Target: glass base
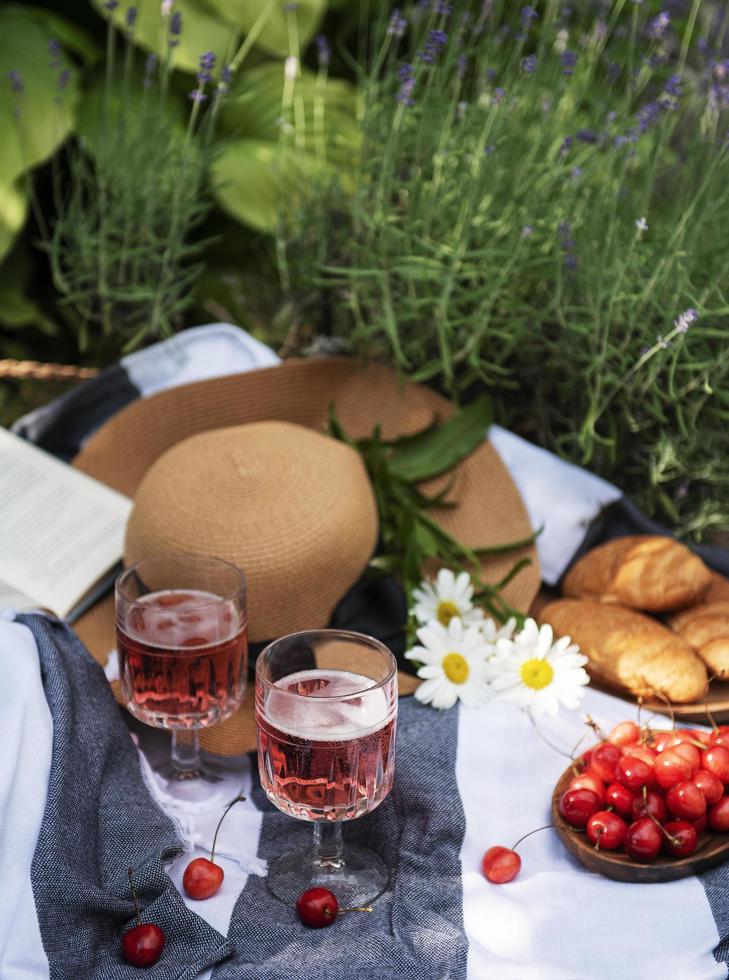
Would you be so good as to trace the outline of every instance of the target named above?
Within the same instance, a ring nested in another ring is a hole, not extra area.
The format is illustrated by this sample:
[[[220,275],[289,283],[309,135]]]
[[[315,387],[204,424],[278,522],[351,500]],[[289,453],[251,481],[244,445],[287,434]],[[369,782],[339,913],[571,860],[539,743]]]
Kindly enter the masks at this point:
[[[374,852],[366,848],[345,844],[342,856],[338,861],[316,862],[311,847],[285,853],[270,864],[267,879],[268,887],[273,894],[287,905],[292,906],[303,892],[314,887],[325,887],[334,894],[341,909],[367,906],[386,891],[389,883],[388,869],[380,857]]]
[[[230,798],[230,785],[226,778],[230,776],[230,771],[218,767],[206,758],[194,768],[179,769],[170,761],[155,768],[155,774],[158,784],[165,794],[176,801],[211,804]]]

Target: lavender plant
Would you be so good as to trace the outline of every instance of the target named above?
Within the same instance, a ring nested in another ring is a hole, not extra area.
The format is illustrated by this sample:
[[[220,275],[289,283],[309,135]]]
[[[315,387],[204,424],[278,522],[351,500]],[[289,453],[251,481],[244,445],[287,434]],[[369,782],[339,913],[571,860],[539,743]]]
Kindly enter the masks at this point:
[[[127,351],[148,338],[168,335],[190,301],[192,286],[202,269],[198,258],[206,243],[191,236],[209,209],[204,188],[212,131],[229,78],[226,68],[214,81],[215,55],[210,52],[201,55],[196,82],[189,94],[190,107],[186,125],[171,111],[170,76],[183,25],[178,11],[167,18],[167,55],[160,64],[154,54],[147,57],[141,78],[136,74],[133,40],[137,8],[128,8],[121,46],[111,15],[108,20],[105,74],[96,99],[87,108],[86,137],[68,149],[66,181],[58,166],[55,172],[55,219],[46,243],[54,281],[63,299],[81,318],[80,348],[87,346],[89,327],[100,324],[101,332]],[[105,3],[110,15],[117,6],[115,0]],[[116,59],[119,53],[123,63],[117,72]]]
[[[296,344],[303,349],[316,334],[329,333],[356,352],[393,360],[415,380],[431,381],[459,398],[484,385],[491,391],[499,419],[523,434],[618,483],[650,514],[696,536],[729,523],[729,277],[729,9],[697,0],[661,12],[628,0],[566,8],[553,2],[521,7],[503,2],[422,0],[382,12],[358,61],[363,144],[351,183],[322,179],[311,193],[282,209],[278,244],[292,307],[307,312],[297,322]]]

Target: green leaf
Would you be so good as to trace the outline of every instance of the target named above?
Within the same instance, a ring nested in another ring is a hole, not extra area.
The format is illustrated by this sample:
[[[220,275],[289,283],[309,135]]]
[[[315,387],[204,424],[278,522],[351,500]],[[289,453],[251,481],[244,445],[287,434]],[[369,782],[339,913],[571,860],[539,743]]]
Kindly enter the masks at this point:
[[[230,101],[222,111],[221,124],[224,130],[237,136],[224,144],[213,165],[213,191],[220,206],[235,218],[260,231],[271,232],[281,216],[282,203],[294,210],[312,178],[337,170],[346,174],[357,144],[358,134],[355,119],[355,93],[352,86],[340,80],[330,80],[321,88],[314,74],[305,70],[295,82],[291,116],[295,124],[290,133],[282,134],[280,125],[284,80],[281,66],[273,63],[246,72],[235,84]]]
[[[245,72],[235,81],[221,111],[220,130],[234,136],[278,142],[281,131],[280,121],[283,114],[284,79],[283,66],[278,63],[269,63]],[[317,75],[305,68],[296,80],[294,90],[294,113],[298,99],[303,110],[303,121],[294,116],[297,138],[304,141],[306,149],[316,151],[316,114],[322,112],[327,151],[337,147],[351,152],[358,144],[359,130],[356,121],[356,89],[344,80],[332,78],[319,82]]]
[[[272,9],[256,40],[257,46],[275,56],[285,57],[292,52],[291,38],[296,37],[302,50],[317,30],[327,6],[326,0],[303,0],[291,5],[296,10],[287,11],[285,0],[206,0],[207,4],[219,15],[239,27],[244,34],[248,33],[268,5]]]
[[[102,54],[102,49],[91,34],[75,23],[69,20],[52,10],[40,7],[12,5],[9,10],[22,11],[22,15],[42,27],[66,49],[70,50],[86,65],[90,65],[98,61]]]
[[[25,223],[28,206],[27,196],[22,186],[22,181],[8,184],[0,183],[0,262],[10,249],[19,231]],[[0,307],[0,316],[2,312]]]
[[[487,395],[482,395],[465,408],[459,411],[450,419],[436,430],[427,430],[403,447],[394,451],[389,464],[391,473],[413,483],[429,479],[449,470],[478,446],[484,439],[492,418],[491,401]]]
[[[196,72],[199,67],[199,58],[204,52],[213,51],[221,63],[226,60],[237,38],[238,32],[234,24],[200,0],[175,0],[174,9],[182,17],[182,31],[179,37],[179,42],[172,52],[174,67],[187,72]],[[162,17],[160,0],[145,0],[145,2],[136,4],[138,11],[134,32],[134,43],[164,59],[169,54],[169,17]],[[125,27],[127,6],[122,4],[112,14],[115,25],[120,31]],[[98,13],[106,19],[110,16],[103,6],[105,0],[90,0]]]
[[[51,67],[48,45],[54,34],[45,27],[26,17],[21,7],[0,8],[0,117],[3,121],[3,137],[0,141],[0,184],[7,186],[19,175],[47,159],[72,130],[74,123],[74,109],[78,94],[78,77],[73,65],[62,52],[57,66]],[[61,91],[58,84],[61,73],[70,72],[65,88]],[[23,89],[16,91],[9,77],[15,72]]]

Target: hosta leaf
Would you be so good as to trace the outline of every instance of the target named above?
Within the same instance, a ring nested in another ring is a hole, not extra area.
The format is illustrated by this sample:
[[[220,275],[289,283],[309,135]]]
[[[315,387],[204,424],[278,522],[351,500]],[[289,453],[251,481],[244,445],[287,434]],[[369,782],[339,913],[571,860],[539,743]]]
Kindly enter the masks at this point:
[[[244,34],[248,33],[268,6],[271,8],[264,25],[257,37],[256,45],[271,54],[284,57],[290,53],[289,19],[295,20],[295,33],[302,49],[313,36],[319,26],[327,5],[326,0],[300,0],[296,3],[289,4],[284,0],[205,0],[209,7],[215,10],[220,16],[237,25]]]
[[[0,146],[0,183],[7,188],[16,177],[48,158],[74,127],[74,108],[78,94],[77,72],[62,51],[56,65],[52,65],[47,43],[55,36],[47,28],[28,19],[20,7],[0,8],[0,118],[3,130]],[[59,78],[65,86],[59,89]]]
[[[292,120],[296,125],[297,135],[309,150],[315,151],[318,118],[322,124],[328,149],[351,149],[357,145],[358,131],[356,120],[356,90],[351,84],[341,79],[331,78],[320,84],[315,73],[304,69],[296,80],[294,90],[294,109]],[[223,131],[236,136],[278,142],[283,111],[284,74],[280,63],[268,63],[243,73],[235,82],[221,112],[220,126]],[[297,117],[295,110],[303,106],[303,118]]]
[[[300,193],[300,188],[317,167],[316,161],[305,154],[298,154],[292,149],[273,143],[257,140],[235,140],[225,145],[214,161],[212,169],[213,191],[220,206],[235,218],[260,231],[271,231],[275,226],[282,196],[290,200]]]
[[[103,50],[89,33],[77,24],[69,20],[52,10],[23,4],[7,8],[22,11],[22,15],[27,19],[37,23],[66,49],[77,55],[84,64],[92,64],[101,57]]]
[[[28,203],[26,194],[22,187],[22,182],[8,184],[0,183],[0,262],[10,249],[19,231],[22,227],[26,219]]]
[[[460,410],[436,430],[427,430],[393,452],[389,465],[391,473],[410,482],[428,479],[447,471],[476,448],[485,437],[492,418],[491,402],[487,395],[482,395],[465,408]]]
[[[220,13],[199,0],[175,0],[174,10],[181,15],[182,29],[177,45],[172,51],[174,67],[189,72],[198,71],[200,54],[212,50],[220,62],[226,58],[239,32],[231,21],[221,17]],[[148,0],[137,4],[138,13],[134,31],[134,42],[148,51],[156,53],[161,59],[166,57],[169,51],[169,17],[162,17],[160,0]],[[126,5],[120,5],[111,15],[117,28],[124,30],[126,18]],[[92,4],[101,15],[106,18],[110,15],[104,8],[104,0],[91,0]]]

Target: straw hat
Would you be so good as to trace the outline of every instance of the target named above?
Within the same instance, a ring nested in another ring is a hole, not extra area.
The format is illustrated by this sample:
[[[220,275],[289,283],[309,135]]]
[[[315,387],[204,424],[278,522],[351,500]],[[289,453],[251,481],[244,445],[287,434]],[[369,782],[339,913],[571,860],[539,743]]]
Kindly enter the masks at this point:
[[[377,528],[371,492],[356,452],[324,436],[332,403],[345,430],[354,438],[368,436],[379,422],[384,439],[411,433],[426,426],[436,415],[445,420],[454,411],[450,403],[430,389],[402,381],[392,369],[374,364],[365,367],[346,357],[286,361],[279,366],[185,385],[137,400],[118,413],[91,437],[74,461],[74,466],[136,500],[127,535],[127,563],[154,552],[197,549],[236,561],[246,572],[249,584],[249,611],[255,638],[270,639],[296,629],[325,625],[333,607],[363,571],[372,550]],[[433,514],[447,531],[471,547],[495,546],[529,536],[531,529],[521,498],[497,452],[485,441],[459,465],[450,497],[458,505]],[[490,557],[482,563],[483,580],[498,582],[520,557],[533,560],[505,587],[504,596],[514,607],[527,611],[541,582],[533,545],[516,551]],[[250,689],[243,708],[231,719],[202,733],[202,748],[224,755],[239,754],[256,746]],[[106,597],[76,621],[75,630],[102,666],[114,645],[113,597]],[[299,477],[324,505],[305,517],[315,523],[311,535],[287,522],[277,481],[264,470],[277,456],[276,471],[291,500]],[[199,500],[210,502],[212,483],[218,508],[224,508],[230,533],[211,538],[208,531],[185,519],[184,508]],[[227,479],[235,468],[235,459],[254,473],[245,507],[234,502]],[[315,599],[315,611],[298,602],[290,615],[287,607],[302,575],[308,600]],[[411,693],[418,684],[410,675],[400,674],[400,693]],[[428,492],[447,482],[449,476],[430,482]],[[296,553],[281,545],[295,540]],[[279,542],[267,549],[267,538]],[[234,543],[239,532],[245,544]]]

